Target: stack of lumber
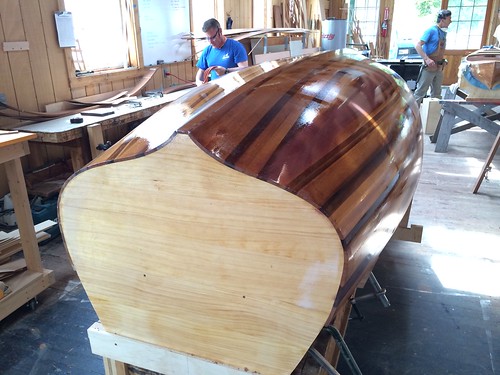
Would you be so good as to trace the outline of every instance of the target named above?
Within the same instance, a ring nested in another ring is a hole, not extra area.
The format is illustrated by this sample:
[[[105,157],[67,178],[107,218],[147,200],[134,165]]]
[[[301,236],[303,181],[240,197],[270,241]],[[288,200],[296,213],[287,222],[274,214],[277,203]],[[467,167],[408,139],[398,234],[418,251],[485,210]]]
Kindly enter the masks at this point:
[[[274,5],[273,8],[274,23],[275,27],[282,28],[280,27],[307,28],[308,26],[308,21],[306,1],[304,0],[294,0],[290,1],[288,0],[282,2],[281,5]]]
[[[24,258],[21,258],[16,260],[0,265],[0,281],[4,282],[3,281],[17,274],[26,270],[27,269],[26,262]]]
[[[19,230],[15,230],[11,232],[0,231],[0,264],[8,261],[11,256],[22,250],[21,240]],[[44,231],[58,224],[54,221],[50,220],[47,220],[43,222],[35,225],[35,229],[37,241],[40,242],[49,238],[50,238],[50,235]],[[1,281],[1,275],[0,278]]]

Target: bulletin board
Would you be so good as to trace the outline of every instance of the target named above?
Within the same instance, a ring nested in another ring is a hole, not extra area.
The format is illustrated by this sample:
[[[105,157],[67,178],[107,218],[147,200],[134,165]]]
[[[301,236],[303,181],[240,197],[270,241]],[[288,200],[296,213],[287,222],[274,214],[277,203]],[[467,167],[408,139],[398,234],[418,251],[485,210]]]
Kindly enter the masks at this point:
[[[169,63],[191,59],[191,42],[187,39],[183,38],[190,34],[189,0],[138,0],[139,21],[140,25],[144,66],[157,65],[161,60],[165,63]]]

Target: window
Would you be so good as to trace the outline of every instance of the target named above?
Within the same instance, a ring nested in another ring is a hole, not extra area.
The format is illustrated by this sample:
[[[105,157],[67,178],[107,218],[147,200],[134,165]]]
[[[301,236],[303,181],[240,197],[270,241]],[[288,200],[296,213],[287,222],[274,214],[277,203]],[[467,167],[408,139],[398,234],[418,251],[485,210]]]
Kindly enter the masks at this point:
[[[132,0],[65,0],[65,9],[72,13],[74,26],[75,37],[77,41],[77,45],[72,54],[76,71],[100,71],[114,69],[122,69],[137,66],[135,27]]]
[[[482,47],[482,37],[485,26],[485,20],[487,12],[487,0],[449,0],[447,8],[452,12],[452,22],[449,28],[447,36],[447,49],[478,49]]]
[[[379,18],[379,0],[350,0],[349,7],[349,25],[357,25],[363,39],[358,41],[354,40],[353,43],[363,43],[367,44],[371,42],[376,46],[378,28],[379,26],[378,22]],[[349,35],[353,35],[357,33],[350,32]]]

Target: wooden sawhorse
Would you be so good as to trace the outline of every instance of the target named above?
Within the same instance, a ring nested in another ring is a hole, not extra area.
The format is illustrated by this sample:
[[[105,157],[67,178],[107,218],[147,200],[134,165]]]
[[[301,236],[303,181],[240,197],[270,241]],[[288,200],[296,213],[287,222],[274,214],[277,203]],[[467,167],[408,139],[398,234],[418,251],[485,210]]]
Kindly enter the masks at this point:
[[[475,100],[445,100],[440,101],[443,111],[435,133],[431,138],[431,143],[436,143],[435,152],[439,152],[443,153],[447,151],[449,140],[451,135],[471,128],[475,126],[478,126],[496,136],[500,129],[500,125],[494,122],[500,118],[500,112],[494,111],[494,108],[500,105],[500,100],[493,99]],[[466,124],[456,125],[464,120],[468,122]]]

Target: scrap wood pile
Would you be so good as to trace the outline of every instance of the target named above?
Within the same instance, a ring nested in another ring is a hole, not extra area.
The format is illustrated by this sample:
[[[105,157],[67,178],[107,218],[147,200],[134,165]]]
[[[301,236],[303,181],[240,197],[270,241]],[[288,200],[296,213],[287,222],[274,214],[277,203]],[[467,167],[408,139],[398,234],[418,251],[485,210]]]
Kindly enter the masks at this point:
[[[283,27],[320,29],[320,20],[325,19],[325,13],[319,0],[287,0],[278,5],[274,5],[273,9],[274,27],[280,28]]]
[[[22,250],[21,238],[18,229],[8,232],[0,231],[0,264],[9,261],[10,257],[15,254]],[[50,220],[46,220],[34,226],[37,240],[39,242],[50,238],[50,235],[44,231],[58,224],[54,221]],[[2,279],[0,275],[0,280]]]
[[[11,288],[9,288],[9,280],[13,277],[23,272],[27,269],[25,258],[20,258],[15,260],[11,260],[11,257],[22,250],[21,238],[18,229],[9,232],[0,231],[0,300],[6,296],[11,292]],[[37,241],[40,242],[49,238],[50,238],[50,235],[44,231],[58,224],[55,221],[47,220],[34,226]]]

